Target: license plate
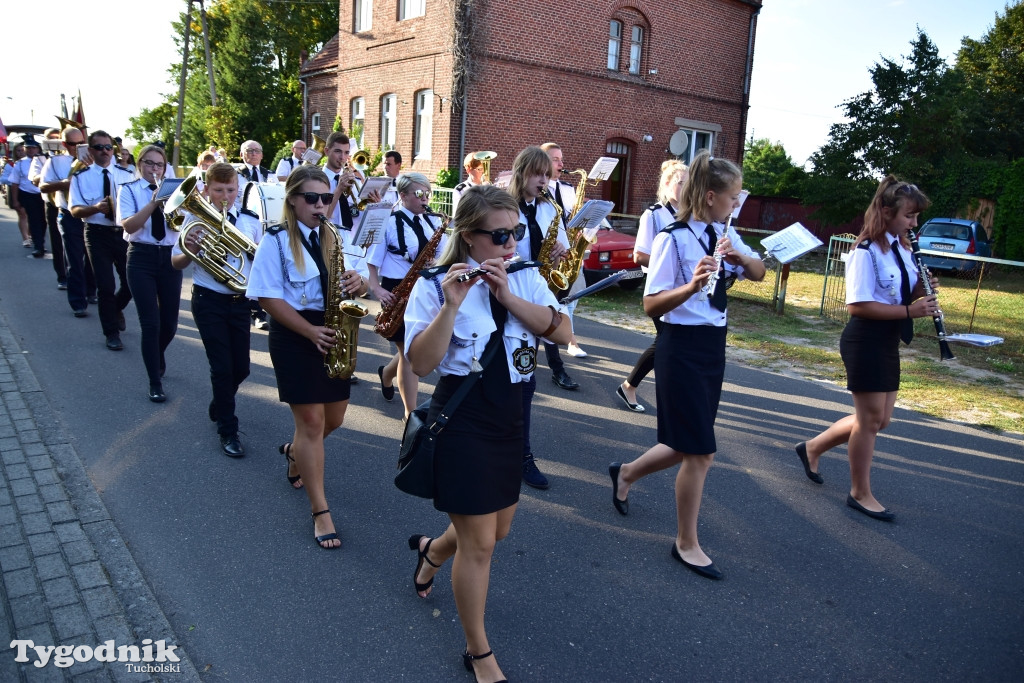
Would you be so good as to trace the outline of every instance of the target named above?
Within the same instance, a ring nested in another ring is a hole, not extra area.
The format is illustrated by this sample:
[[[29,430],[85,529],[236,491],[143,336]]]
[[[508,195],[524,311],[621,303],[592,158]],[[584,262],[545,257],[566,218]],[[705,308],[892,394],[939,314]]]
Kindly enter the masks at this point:
[[[956,245],[945,243],[932,243],[931,248],[938,251],[953,251]]]

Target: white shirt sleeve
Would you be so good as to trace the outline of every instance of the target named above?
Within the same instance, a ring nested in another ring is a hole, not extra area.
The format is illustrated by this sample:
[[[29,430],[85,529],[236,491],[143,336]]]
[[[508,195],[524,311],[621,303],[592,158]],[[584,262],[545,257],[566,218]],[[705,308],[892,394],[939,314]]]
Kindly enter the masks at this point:
[[[868,249],[854,248],[849,253],[845,268],[846,304],[874,301],[875,280],[876,280],[873,261]]]

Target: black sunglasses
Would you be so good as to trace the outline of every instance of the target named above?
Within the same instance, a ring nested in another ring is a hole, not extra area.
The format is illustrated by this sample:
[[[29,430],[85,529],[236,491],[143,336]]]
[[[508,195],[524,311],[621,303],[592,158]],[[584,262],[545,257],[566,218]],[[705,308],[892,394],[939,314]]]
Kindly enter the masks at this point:
[[[301,194],[307,204],[311,205],[315,205],[318,200],[325,205],[329,205],[333,197],[333,193],[324,193],[306,192]]]
[[[109,151],[113,150],[113,145],[109,144],[90,144],[90,149],[97,151],[105,150]]]
[[[504,245],[508,242],[509,238],[514,236],[517,242],[522,240],[525,235],[527,225],[520,223],[514,230],[506,229],[491,230],[479,229],[475,229],[470,232],[478,234],[486,234],[491,236],[492,243],[499,246]]]

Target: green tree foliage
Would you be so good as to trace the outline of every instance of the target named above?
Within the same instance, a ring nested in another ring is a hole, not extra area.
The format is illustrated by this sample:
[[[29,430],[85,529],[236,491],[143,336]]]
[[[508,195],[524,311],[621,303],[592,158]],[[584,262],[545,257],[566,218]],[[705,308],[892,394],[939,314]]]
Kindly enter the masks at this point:
[[[765,138],[747,140],[743,160],[743,186],[753,194],[784,197],[800,197],[806,172],[794,164],[781,143],[771,141]]]
[[[174,106],[168,102],[166,102],[152,109],[145,109],[137,116],[129,118],[130,126],[126,132],[126,136],[143,143],[150,143],[162,140],[169,148],[173,142],[174,120],[176,113]]]

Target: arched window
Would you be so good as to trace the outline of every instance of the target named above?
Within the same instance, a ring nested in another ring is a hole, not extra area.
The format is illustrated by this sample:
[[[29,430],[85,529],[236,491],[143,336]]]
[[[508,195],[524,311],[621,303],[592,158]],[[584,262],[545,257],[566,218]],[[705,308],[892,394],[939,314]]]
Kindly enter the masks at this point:
[[[621,49],[622,27],[622,22],[611,19],[608,46],[607,69],[617,71],[619,67],[619,61]]]
[[[641,64],[641,56],[644,31],[643,26],[633,25],[632,30],[630,52],[629,73],[634,74],[640,74]]]
[[[320,124],[320,113],[313,113],[311,119],[311,129],[313,133],[319,132],[321,127]]]

